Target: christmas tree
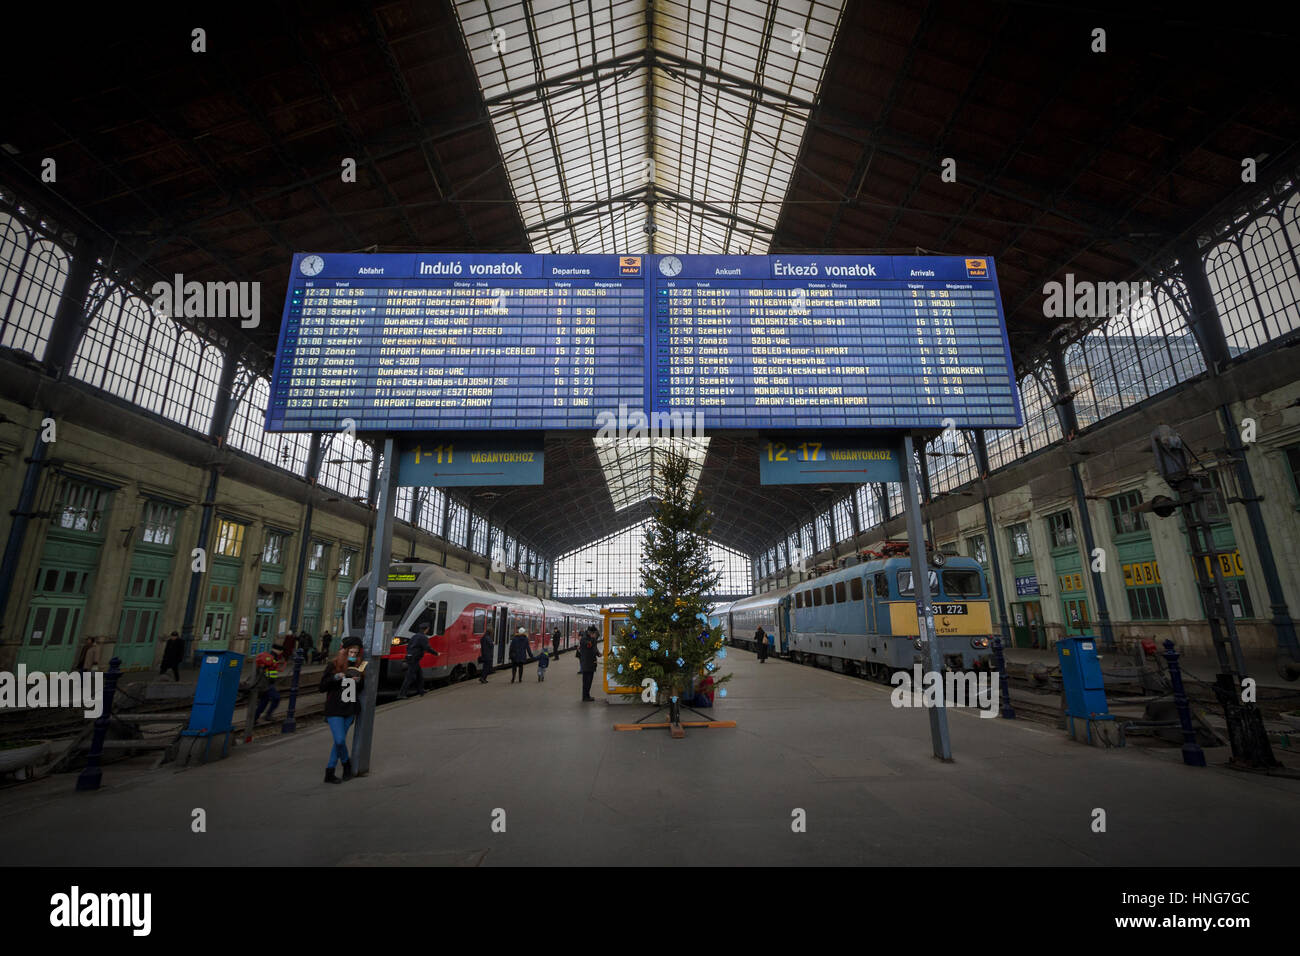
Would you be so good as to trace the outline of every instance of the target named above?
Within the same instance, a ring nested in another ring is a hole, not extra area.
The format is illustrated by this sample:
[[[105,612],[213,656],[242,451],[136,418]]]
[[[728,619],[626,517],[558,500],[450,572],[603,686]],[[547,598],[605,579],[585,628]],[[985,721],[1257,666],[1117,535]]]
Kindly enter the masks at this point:
[[[716,590],[721,574],[713,567],[708,538],[711,528],[711,514],[705,509],[699,490],[692,495],[687,490],[691,464],[686,458],[670,453],[663,457],[660,473],[663,492],[645,536],[642,553],[642,591],[632,608],[630,625],[622,630],[611,650],[609,664],[624,685],[643,686],[647,678],[651,681],[649,698],[671,707],[671,723],[679,724],[678,707],[683,698],[691,696],[704,679],[711,677],[715,691],[731,677],[719,673],[719,661],[726,657],[722,628],[708,619],[706,595]]]

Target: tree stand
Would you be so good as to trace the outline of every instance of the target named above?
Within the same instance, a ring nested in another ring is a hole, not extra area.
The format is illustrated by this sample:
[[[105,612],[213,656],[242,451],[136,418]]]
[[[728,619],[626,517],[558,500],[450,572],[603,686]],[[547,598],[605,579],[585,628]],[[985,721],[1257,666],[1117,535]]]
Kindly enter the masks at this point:
[[[632,724],[615,724],[615,730],[624,731],[636,731],[655,728],[668,728],[673,739],[682,739],[685,735],[685,730],[681,720],[681,712],[683,708],[702,720],[698,722],[689,722],[691,726],[702,727],[735,727],[735,721],[718,721],[679,701],[675,702],[670,699],[667,704],[661,705]],[[661,714],[666,709],[669,713],[669,721],[650,723],[651,719]]]

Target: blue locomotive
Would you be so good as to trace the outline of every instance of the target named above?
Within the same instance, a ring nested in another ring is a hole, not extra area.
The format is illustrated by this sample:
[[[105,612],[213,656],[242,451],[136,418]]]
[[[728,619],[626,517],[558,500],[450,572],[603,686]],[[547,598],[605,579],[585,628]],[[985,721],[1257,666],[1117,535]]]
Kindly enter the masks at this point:
[[[755,650],[754,638],[758,626],[767,634],[771,651],[801,663],[809,663],[853,674],[885,679],[896,669],[911,669],[914,663],[922,663],[910,557],[886,557],[855,564],[789,587],[742,599],[723,609],[729,643]],[[951,670],[990,669],[992,624],[987,583],[981,566],[971,558],[951,557],[928,568],[937,642],[937,663]]]

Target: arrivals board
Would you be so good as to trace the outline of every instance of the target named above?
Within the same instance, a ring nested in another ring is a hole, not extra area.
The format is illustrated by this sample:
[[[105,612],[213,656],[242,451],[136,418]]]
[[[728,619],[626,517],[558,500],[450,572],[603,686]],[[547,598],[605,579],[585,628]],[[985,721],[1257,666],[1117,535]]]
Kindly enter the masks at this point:
[[[349,418],[359,431],[597,429],[600,414],[625,408],[656,413],[691,413],[702,429],[893,429],[941,427],[946,417],[961,427],[1015,428],[1022,424],[993,260],[977,257],[435,254],[366,255],[296,254],[282,321],[267,417],[268,431],[311,431],[344,428]]]

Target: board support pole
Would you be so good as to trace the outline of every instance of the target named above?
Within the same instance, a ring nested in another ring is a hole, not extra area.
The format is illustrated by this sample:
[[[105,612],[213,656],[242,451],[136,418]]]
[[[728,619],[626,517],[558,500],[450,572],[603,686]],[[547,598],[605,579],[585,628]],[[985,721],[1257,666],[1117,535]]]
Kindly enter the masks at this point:
[[[394,440],[389,436],[383,441],[383,458],[379,474],[371,570],[371,584],[364,639],[365,657],[368,663],[362,689],[362,704],[353,740],[352,760],[355,775],[365,775],[369,770],[379,683],[381,676],[380,657],[388,650],[384,645],[387,638],[384,619],[386,607],[388,569],[391,561],[394,508],[398,474]]]
[[[921,518],[918,485],[919,478],[911,433],[905,433],[903,443],[902,490],[917,615],[918,632],[926,675],[937,675],[939,681],[937,704],[928,708],[934,757],[947,762],[952,760],[949,731],[946,715],[946,697],[942,671],[936,649],[934,616],[931,593],[928,581],[929,563]],[[914,696],[919,688],[912,687]]]

